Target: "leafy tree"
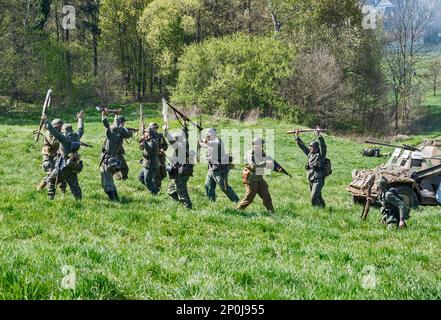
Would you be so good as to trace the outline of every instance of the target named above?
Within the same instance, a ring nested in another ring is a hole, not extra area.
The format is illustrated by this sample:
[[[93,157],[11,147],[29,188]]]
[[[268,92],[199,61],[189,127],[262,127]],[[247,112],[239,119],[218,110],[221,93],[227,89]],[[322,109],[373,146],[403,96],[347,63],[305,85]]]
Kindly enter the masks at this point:
[[[258,108],[267,116],[276,114],[282,107],[284,102],[279,92],[279,87],[281,80],[287,78],[290,73],[290,64],[295,55],[289,46],[274,38],[250,36],[239,34],[219,39],[213,38],[202,43],[189,46],[181,57],[179,65],[179,75],[177,85],[173,93],[173,100],[184,105],[196,105],[204,111],[214,113],[220,113],[232,116],[241,116],[250,110]]]

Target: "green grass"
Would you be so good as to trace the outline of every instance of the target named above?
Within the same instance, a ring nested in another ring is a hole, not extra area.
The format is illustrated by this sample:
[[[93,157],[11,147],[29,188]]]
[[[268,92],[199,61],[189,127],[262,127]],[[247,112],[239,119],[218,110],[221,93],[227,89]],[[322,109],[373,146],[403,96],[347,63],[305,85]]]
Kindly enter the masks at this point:
[[[361,207],[354,206],[345,188],[350,181],[352,169],[373,167],[386,159],[363,158],[360,153],[362,146],[351,141],[327,136],[329,155],[333,162],[334,173],[326,182],[324,197],[328,205],[327,210],[315,210],[310,207],[308,190],[304,169],[305,157],[284,130],[297,127],[288,123],[265,119],[250,127],[267,127],[276,129],[276,158],[293,176],[292,180],[277,173],[267,177],[276,211],[272,216],[266,213],[259,198],[244,212],[237,211],[224,195],[219,194],[217,203],[209,203],[204,196],[205,165],[198,165],[188,187],[196,210],[188,211],[171,201],[164,191],[154,199],[137,180],[140,152],[135,142],[126,146],[131,178],[125,182],[117,182],[122,202],[110,203],[100,186],[99,153],[104,133],[98,114],[91,110],[86,110],[84,141],[94,145],[94,149],[81,149],[85,167],[79,177],[84,196],[83,202],[75,202],[70,194],[58,194],[55,201],[48,201],[45,192],[34,191],[43,174],[40,166],[41,143],[33,143],[32,132],[38,122],[38,113],[25,117],[0,117],[0,272],[0,299],[319,299],[441,299],[441,259],[441,217],[439,207],[425,207],[414,211],[407,230],[388,230],[378,224],[378,209],[372,209],[367,223],[359,220]],[[62,269],[66,264],[76,269],[76,290],[62,289],[60,285],[63,277]],[[377,286],[373,289],[362,288],[363,269],[367,266],[376,267]],[[242,128],[246,126],[235,121],[205,117],[204,124],[227,128]],[[239,165],[230,175],[230,182],[240,197],[245,193],[241,180],[241,169]],[[137,127],[137,108],[132,106],[126,113],[130,126]],[[160,120],[157,106],[146,111],[146,120]],[[74,113],[62,117],[74,123]],[[305,140],[311,139],[312,135],[305,135]]]

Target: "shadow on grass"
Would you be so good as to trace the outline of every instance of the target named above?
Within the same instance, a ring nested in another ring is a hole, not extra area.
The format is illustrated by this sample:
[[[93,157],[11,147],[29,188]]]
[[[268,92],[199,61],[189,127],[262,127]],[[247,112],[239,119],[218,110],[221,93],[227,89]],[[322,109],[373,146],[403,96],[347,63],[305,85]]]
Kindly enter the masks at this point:
[[[232,208],[227,208],[220,211],[218,212],[221,214],[229,216],[239,216],[248,218],[262,216],[271,216],[274,215],[270,213],[265,211],[263,212],[259,212],[243,210],[239,210]]]

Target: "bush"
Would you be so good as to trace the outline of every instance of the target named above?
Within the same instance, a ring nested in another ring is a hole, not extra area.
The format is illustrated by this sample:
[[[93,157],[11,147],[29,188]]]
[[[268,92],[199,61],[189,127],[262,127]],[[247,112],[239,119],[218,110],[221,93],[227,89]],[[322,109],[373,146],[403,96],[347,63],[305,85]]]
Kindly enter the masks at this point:
[[[172,100],[186,106],[196,105],[204,112],[242,117],[247,111],[259,108],[265,116],[271,115],[283,107],[284,102],[279,91],[280,82],[289,77],[291,70],[290,66],[294,57],[293,51],[287,45],[272,37],[260,37],[237,34],[221,39],[211,39],[204,42],[187,47],[178,64],[179,75],[176,87],[173,91]]]

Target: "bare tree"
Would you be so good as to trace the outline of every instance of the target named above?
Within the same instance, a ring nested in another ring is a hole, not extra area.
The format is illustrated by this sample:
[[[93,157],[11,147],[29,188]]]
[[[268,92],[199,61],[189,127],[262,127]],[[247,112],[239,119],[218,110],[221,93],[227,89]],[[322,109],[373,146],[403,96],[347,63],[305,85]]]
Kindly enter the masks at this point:
[[[394,117],[395,131],[399,130],[400,124],[400,114],[403,115],[402,119],[403,125],[407,124],[412,115],[415,101],[419,100],[414,98],[418,91],[415,87],[415,82],[417,66],[427,57],[428,48],[424,43],[424,38],[431,25],[432,17],[431,12],[427,5],[419,0],[401,0],[396,2],[392,14],[385,20],[386,40],[386,57],[387,67],[391,82],[394,99],[392,112]]]
[[[436,59],[429,62],[427,67],[427,71],[423,76],[425,80],[430,87],[433,91],[433,95],[436,96],[438,88],[441,86],[441,59]]]
[[[287,83],[283,91],[285,98],[297,107],[305,122],[310,122],[309,125],[319,124],[328,126],[335,122],[344,118],[349,110],[345,110],[341,103],[344,95],[343,74],[334,56],[325,48],[316,48],[311,51],[301,55],[294,69],[293,76]]]

